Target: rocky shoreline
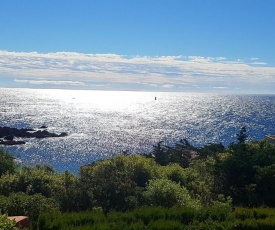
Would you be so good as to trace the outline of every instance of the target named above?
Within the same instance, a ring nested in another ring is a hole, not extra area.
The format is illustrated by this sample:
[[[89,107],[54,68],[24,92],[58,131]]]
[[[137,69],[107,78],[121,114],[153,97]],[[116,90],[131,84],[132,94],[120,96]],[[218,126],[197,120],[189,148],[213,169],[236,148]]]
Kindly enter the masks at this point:
[[[67,133],[63,132],[60,134],[52,133],[47,131],[46,129],[47,127],[45,126],[41,126],[38,130],[30,129],[23,129],[25,128],[20,129],[8,127],[1,127],[0,125],[0,145],[18,145],[25,144],[25,141],[20,140],[16,140],[16,138],[39,138],[58,137],[64,137],[68,135]]]

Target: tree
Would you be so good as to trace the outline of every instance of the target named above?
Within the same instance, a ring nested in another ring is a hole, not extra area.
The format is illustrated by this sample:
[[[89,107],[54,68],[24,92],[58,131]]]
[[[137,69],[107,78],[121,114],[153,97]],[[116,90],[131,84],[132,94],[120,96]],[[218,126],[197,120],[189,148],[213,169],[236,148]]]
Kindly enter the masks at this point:
[[[143,193],[146,201],[147,201],[147,205],[155,206],[168,207],[172,207],[176,205],[179,206],[183,206],[189,208],[193,208],[197,209],[201,206],[199,201],[192,198],[191,197],[187,189],[174,182],[167,179],[157,179],[153,180],[150,180],[146,188],[146,191]]]
[[[275,164],[271,164],[273,165],[262,167],[257,167],[257,173],[255,176],[255,185],[256,183],[255,191],[255,195],[254,197],[257,204],[258,205],[263,205],[263,204],[271,207],[275,207],[275,195],[274,197],[275,189],[275,176],[274,178],[275,172]]]
[[[176,142],[174,146],[171,146],[165,145],[163,141],[158,142],[157,145],[153,146],[153,150],[150,155],[150,156],[154,158],[157,163],[163,166],[167,165],[171,163],[177,163],[181,165],[183,167],[188,167],[191,162],[192,158],[192,155],[196,153],[196,151],[195,153],[196,148],[189,144],[189,142],[185,139],[181,139],[177,142]]]
[[[274,180],[275,150],[275,146],[265,141],[260,141],[258,142],[241,143],[230,146],[228,156],[221,164],[221,172],[220,174],[224,176],[224,194],[232,197],[235,204],[248,206],[265,205],[275,206],[275,200],[271,197],[275,192],[275,188],[273,185]]]
[[[209,143],[211,144],[208,144],[202,147],[197,150],[200,157],[204,157],[205,158],[209,156],[215,156],[220,153],[223,153],[225,150],[225,148],[223,144],[221,143],[217,144],[213,143]]]
[[[89,198],[89,204],[90,208],[94,206],[102,207],[105,212],[112,210],[124,211],[132,208],[138,205],[141,194],[147,182],[155,176],[157,164],[152,159],[137,155],[131,155],[127,156],[123,155],[118,155],[113,158],[95,163],[95,164],[82,167],[80,171],[80,179],[82,186],[83,192],[85,192]]]
[[[246,127],[242,127],[239,134],[236,134],[238,142],[238,144],[244,144],[247,139],[248,135],[247,137],[246,131],[247,133]]]
[[[60,203],[60,207],[62,211],[78,211],[85,210],[87,206],[86,203],[86,199],[85,193],[81,190],[81,186],[80,181],[77,177],[68,171],[66,171],[59,176],[61,176],[62,184],[64,188],[64,192],[60,194],[60,196],[55,195],[55,197]]]
[[[58,203],[53,199],[44,197],[40,194],[31,195],[27,195],[23,193],[16,193],[8,197],[2,196],[0,194],[0,206],[3,212],[6,213],[11,216],[21,215],[25,215],[30,217],[30,220],[37,220],[39,216],[40,213],[45,212],[56,211],[60,208],[59,207]]]
[[[194,150],[196,149],[192,146],[190,144],[186,139],[181,139],[177,142],[176,142],[174,146],[170,147],[168,147],[168,154],[170,158],[170,160],[169,161],[173,163],[177,163],[183,167],[186,168],[190,165],[192,158],[192,154],[195,154]]]
[[[170,160],[170,158],[168,152],[167,147],[162,140],[157,143],[158,144],[153,146],[153,151],[151,152],[151,156],[154,158],[157,163],[161,165],[165,165],[169,164]]]
[[[0,176],[6,173],[13,173],[15,171],[16,165],[14,161],[14,157],[9,153],[4,150],[5,149],[0,148]]]

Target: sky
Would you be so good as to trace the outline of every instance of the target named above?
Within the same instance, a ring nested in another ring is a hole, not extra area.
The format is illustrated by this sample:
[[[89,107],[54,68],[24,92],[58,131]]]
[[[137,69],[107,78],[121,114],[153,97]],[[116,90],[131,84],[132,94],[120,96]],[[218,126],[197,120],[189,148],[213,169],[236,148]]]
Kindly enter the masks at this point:
[[[246,93],[264,93],[275,94],[275,0],[269,0],[0,0],[0,88],[14,87],[84,89],[117,90],[170,91],[191,92]]]

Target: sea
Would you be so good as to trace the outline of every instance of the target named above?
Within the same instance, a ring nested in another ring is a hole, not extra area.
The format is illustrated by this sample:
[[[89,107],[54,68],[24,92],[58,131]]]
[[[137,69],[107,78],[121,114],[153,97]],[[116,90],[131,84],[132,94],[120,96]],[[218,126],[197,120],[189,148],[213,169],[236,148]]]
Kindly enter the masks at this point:
[[[169,146],[184,138],[191,144],[198,147],[211,143],[221,143],[227,146],[231,143],[236,141],[236,135],[242,127],[246,127],[249,140],[261,140],[267,135],[275,135],[275,95],[234,95],[203,93],[169,92],[111,91],[79,90],[44,89],[12,89],[0,88],[0,126],[38,129],[43,125],[47,126],[47,131],[56,133],[67,132],[68,136],[62,137],[38,139],[34,138],[24,139],[27,144],[14,146],[2,146],[15,157],[18,163],[24,165],[51,164],[59,173],[68,170],[77,174],[81,166],[125,152],[130,154],[141,153],[150,153],[155,145],[160,141],[164,141]]]

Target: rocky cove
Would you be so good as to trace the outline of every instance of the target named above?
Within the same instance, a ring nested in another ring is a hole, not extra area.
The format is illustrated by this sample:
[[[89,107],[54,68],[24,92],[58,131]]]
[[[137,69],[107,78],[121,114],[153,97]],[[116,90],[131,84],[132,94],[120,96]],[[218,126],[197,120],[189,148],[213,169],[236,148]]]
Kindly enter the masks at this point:
[[[68,135],[67,133],[63,132],[59,134],[53,133],[46,130],[47,126],[42,126],[38,129],[37,130],[33,129],[26,129],[22,128],[20,129],[9,127],[1,127],[0,125],[0,145],[16,145],[25,144],[25,141],[24,141],[19,138],[39,138],[58,137],[64,137]]]

